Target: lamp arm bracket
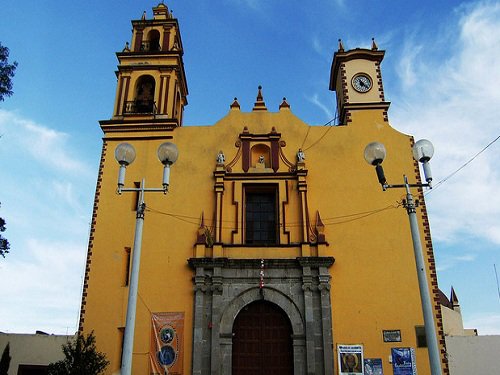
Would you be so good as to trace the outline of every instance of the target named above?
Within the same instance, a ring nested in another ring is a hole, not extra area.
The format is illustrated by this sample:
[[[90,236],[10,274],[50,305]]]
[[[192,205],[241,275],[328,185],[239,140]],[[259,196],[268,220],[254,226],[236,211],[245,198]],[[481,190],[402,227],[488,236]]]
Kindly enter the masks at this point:
[[[140,191],[149,192],[165,192],[165,188],[122,188],[121,187],[120,192],[136,192]]]
[[[407,184],[409,185],[403,184],[393,184],[395,185],[389,184],[385,184],[383,187],[384,190],[391,188],[405,188],[406,186],[411,187],[427,187],[432,189],[432,185],[428,183],[424,183],[426,184]]]

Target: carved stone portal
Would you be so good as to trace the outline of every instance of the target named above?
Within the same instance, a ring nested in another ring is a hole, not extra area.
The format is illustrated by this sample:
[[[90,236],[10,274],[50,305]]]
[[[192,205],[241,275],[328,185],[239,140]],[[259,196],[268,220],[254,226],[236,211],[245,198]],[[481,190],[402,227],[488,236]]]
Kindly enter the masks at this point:
[[[305,257],[293,259],[264,259],[264,282],[262,282],[261,259],[191,258],[188,263],[195,270],[194,283],[193,370],[193,374],[230,375],[232,370],[232,349],[233,323],[239,312],[246,306],[256,300],[263,300],[276,304],[285,312],[291,324],[292,328],[294,374],[319,374],[330,375],[334,373],[333,346],[330,292],[330,277],[328,269],[334,262],[333,257]]]

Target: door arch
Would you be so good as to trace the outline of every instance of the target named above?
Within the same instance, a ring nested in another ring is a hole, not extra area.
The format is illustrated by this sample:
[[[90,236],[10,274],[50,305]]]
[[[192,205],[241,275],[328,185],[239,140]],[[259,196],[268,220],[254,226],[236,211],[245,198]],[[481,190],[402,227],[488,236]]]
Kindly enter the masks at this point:
[[[287,314],[278,306],[273,303],[263,300],[257,300],[245,306],[235,318],[233,326],[232,361],[232,375],[268,374],[279,375],[290,375],[294,373],[293,359],[292,326]]]

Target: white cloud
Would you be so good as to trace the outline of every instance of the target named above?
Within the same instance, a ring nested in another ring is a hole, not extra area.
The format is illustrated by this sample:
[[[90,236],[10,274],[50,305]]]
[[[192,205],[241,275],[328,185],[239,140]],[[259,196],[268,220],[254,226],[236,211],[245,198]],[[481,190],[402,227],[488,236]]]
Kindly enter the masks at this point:
[[[462,254],[464,255],[448,256],[443,257],[437,266],[437,271],[440,272],[447,270],[454,267],[456,264],[464,262],[472,262],[477,259],[477,255],[475,254]]]
[[[262,2],[259,0],[232,0],[235,2],[239,4],[241,4],[253,10],[260,10],[262,5]]]
[[[435,157],[431,162],[436,182],[444,178],[467,161],[500,133],[500,124],[496,114],[500,97],[500,72],[496,68],[500,63],[500,51],[497,47],[500,43],[500,4],[480,3],[472,7],[464,8],[455,34],[459,36],[458,40],[449,42],[449,60],[433,59],[432,48],[422,49],[416,45],[417,58],[408,53],[408,48],[403,49],[400,66],[405,67],[398,70],[401,78],[402,105],[394,105],[391,112],[391,121],[398,129],[415,134],[416,139],[429,138],[435,145]],[[500,196],[498,192],[500,176],[496,169],[500,162],[499,141],[463,170],[427,196],[434,238],[439,241],[453,242],[461,236],[476,236],[500,245]],[[435,40],[436,45],[448,45],[441,40]],[[454,33],[443,33],[447,37]]]
[[[464,320],[464,328],[477,329],[479,335],[500,335],[500,315],[496,312],[483,312],[485,313],[472,314],[471,318]]]
[[[325,114],[327,118],[332,119],[334,118],[334,114],[331,110],[330,108],[334,108],[334,107],[330,105],[326,105],[320,100],[318,95],[314,94],[313,96],[307,98],[309,101],[321,109]]]
[[[88,236],[88,222],[91,216],[92,195],[95,187],[95,173],[90,169],[88,159],[76,157],[81,152],[75,140],[69,135],[44,126],[11,112],[0,110],[0,134],[5,134],[0,140],[0,169],[2,173],[1,216],[7,220],[6,236],[11,244],[11,252],[0,263],[0,285],[7,286],[0,289],[1,304],[10,308],[0,310],[0,331],[6,331],[14,328],[18,332],[32,333],[37,329],[53,333],[74,333],[77,322],[81,289],[81,280],[83,272]]]
[[[24,250],[28,256],[22,260],[11,258],[7,261],[0,262],[0,285],[5,286],[0,289],[0,299],[4,306],[8,303],[9,309],[0,309],[0,330],[4,332],[15,326],[18,332],[33,332],[33,327],[51,333],[74,333],[77,327],[78,313],[85,254],[85,244],[70,242],[50,242],[37,239],[28,239]],[[63,321],[67,325],[61,325]]]
[[[321,55],[322,55],[325,53],[325,49],[321,43],[321,39],[316,36],[313,36],[312,41],[312,46],[314,51]]]
[[[70,135],[66,134],[36,123],[30,120],[21,117],[12,112],[5,111],[0,109],[0,134],[2,134],[2,146],[7,148],[10,152],[14,152],[19,157],[31,155],[32,161],[35,165],[39,164],[57,170],[61,170],[65,172],[80,173],[88,177],[93,175],[90,169],[85,164],[78,160],[73,156],[75,153],[69,150]]]
[[[415,85],[418,79],[417,77],[418,73],[415,71],[416,67],[415,66],[418,60],[418,56],[422,49],[422,45],[416,45],[416,44],[413,38],[406,41],[403,49],[402,56],[397,67],[397,71],[400,78],[401,83],[406,90],[411,89],[411,87]]]

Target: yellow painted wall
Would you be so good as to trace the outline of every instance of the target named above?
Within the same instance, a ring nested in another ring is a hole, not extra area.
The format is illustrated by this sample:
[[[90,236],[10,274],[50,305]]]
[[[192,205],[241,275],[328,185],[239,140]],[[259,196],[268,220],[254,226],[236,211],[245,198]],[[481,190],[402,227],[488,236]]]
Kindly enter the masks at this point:
[[[385,143],[388,153],[384,166],[389,183],[402,183],[402,174],[407,173],[411,183],[415,181],[414,164],[411,154],[410,137],[398,132],[379,119],[380,114],[367,111],[354,115],[351,125],[332,128],[306,125],[289,111],[244,113],[233,109],[214,126],[195,126],[178,128],[170,134],[180,153],[178,161],[172,166],[170,192],[166,195],[155,193],[146,193],[147,212],[144,225],[135,346],[134,369],[142,362],[146,370],[150,339],[150,312],[185,312],[184,369],[189,374],[192,325],[193,297],[192,271],[188,268],[187,259],[191,258],[202,211],[208,224],[213,216],[215,201],[213,172],[218,151],[224,150],[227,161],[232,159],[237,150],[234,144],[245,123],[251,133],[269,133],[274,126],[286,142],[286,157],[295,161],[295,154],[308,133],[305,145],[309,208],[312,219],[318,209],[326,226],[325,233],[329,245],[324,255],[335,257],[335,264],[330,268],[332,279],[331,293],[334,342],[344,344],[364,344],[366,358],[381,357],[384,361],[385,373],[391,374],[388,358],[392,344],[383,344],[382,329],[401,329],[403,340],[398,346],[416,347],[414,327],[423,323],[407,214],[403,208],[396,208],[404,195],[402,190],[381,191],[373,169],[363,159],[364,146],[374,140]],[[124,193],[121,197],[115,193],[118,167],[113,155],[116,145],[123,140],[120,134],[118,139],[105,138],[105,153],[91,261],[84,331],[95,330],[100,349],[107,353],[116,371],[119,360],[120,341],[118,328],[124,325],[128,287],[124,287],[124,270],[125,248],[133,246],[135,215],[133,210],[135,193]],[[150,140],[130,139],[137,152],[136,161],[127,168],[126,186],[146,178],[146,186],[160,187],[162,168],[156,156],[157,147],[166,139]],[[280,249],[226,248],[224,256],[238,258],[294,258],[300,255],[300,246]],[[418,370],[427,368],[427,352],[417,348]],[[292,183],[290,194],[298,193]],[[323,136],[312,148],[307,147]]]

